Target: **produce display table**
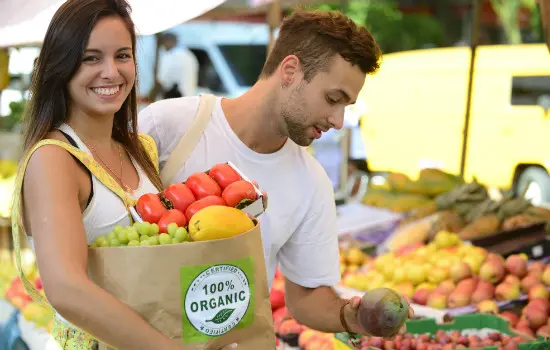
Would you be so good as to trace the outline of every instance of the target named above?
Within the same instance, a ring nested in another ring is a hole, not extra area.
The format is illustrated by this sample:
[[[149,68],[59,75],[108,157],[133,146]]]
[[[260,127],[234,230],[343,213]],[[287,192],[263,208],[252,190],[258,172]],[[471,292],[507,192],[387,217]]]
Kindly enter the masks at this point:
[[[344,236],[349,235],[360,241],[376,245],[382,242],[390,235],[397,224],[403,218],[402,214],[395,213],[388,210],[365,205],[357,202],[351,202],[337,206],[337,220],[339,236]]]

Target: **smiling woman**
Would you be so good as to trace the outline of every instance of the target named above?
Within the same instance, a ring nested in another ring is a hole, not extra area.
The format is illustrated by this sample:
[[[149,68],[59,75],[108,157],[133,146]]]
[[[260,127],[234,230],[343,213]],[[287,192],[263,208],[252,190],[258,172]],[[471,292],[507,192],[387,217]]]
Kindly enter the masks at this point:
[[[50,24],[33,75],[25,121],[24,145],[25,155],[17,177],[12,215],[14,243],[18,257],[20,236],[27,237],[36,254],[38,266],[47,302],[19,272],[29,294],[42,303],[49,302],[56,312],[53,336],[63,349],[97,349],[102,342],[119,349],[179,349],[177,345],[146,323],[139,315],[92,282],[87,275],[87,259],[88,245],[101,235],[111,231],[117,225],[126,226],[131,223],[128,208],[141,194],[157,192],[162,187],[157,171],[158,161],[154,144],[149,137],[136,134],[136,65],[134,59],[136,38],[128,4],[123,0],[68,0],[57,11]]]

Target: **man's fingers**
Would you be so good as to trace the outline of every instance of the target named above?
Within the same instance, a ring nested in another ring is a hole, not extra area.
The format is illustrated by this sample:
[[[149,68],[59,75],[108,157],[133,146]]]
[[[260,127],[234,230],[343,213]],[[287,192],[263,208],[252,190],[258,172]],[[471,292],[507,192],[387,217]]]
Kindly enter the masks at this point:
[[[349,300],[351,301],[350,303],[353,309],[358,309],[359,306],[361,301],[361,298],[357,297],[354,297]]]

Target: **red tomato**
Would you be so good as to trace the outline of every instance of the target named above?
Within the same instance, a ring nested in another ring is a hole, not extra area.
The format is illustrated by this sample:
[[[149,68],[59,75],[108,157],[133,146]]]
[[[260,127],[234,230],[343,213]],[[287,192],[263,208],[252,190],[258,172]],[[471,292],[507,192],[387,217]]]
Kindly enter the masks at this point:
[[[240,176],[232,167],[225,163],[220,164],[216,164],[209,170],[208,175],[214,179],[220,186],[222,190],[232,183],[241,180]]]
[[[221,197],[217,196],[207,196],[189,205],[185,213],[185,215],[188,221],[189,222],[194,214],[200,210],[206,207],[210,206],[219,205],[226,206],[225,202]]]
[[[207,174],[202,172],[193,174],[189,177],[185,183],[195,196],[197,200],[204,198],[208,196],[221,196],[221,189],[219,185]]]
[[[235,207],[244,199],[248,199],[253,201],[257,199],[257,195],[254,187],[251,183],[244,180],[240,180],[231,184],[223,191],[222,196],[228,206]]]
[[[188,206],[196,200],[194,195],[189,188],[185,184],[181,183],[177,183],[168,186],[163,192],[164,196],[172,202],[173,208],[178,210],[184,213]]]
[[[168,224],[173,223],[177,223],[178,227],[182,227],[187,225],[187,220],[185,215],[180,211],[176,209],[172,209],[165,212],[162,216],[158,223],[159,229],[159,233],[166,233]]]
[[[151,223],[158,223],[161,217],[167,210],[161,201],[160,197],[156,194],[143,194],[138,200],[136,205],[136,209],[141,218],[145,221]]]

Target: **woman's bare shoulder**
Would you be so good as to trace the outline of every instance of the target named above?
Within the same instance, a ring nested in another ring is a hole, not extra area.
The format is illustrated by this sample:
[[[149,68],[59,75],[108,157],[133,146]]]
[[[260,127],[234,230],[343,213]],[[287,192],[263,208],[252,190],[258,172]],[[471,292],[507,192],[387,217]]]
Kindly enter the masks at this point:
[[[60,141],[67,143],[69,143],[69,142],[65,136],[58,130],[54,130],[54,131],[48,133],[46,137],[48,139],[52,139]]]

